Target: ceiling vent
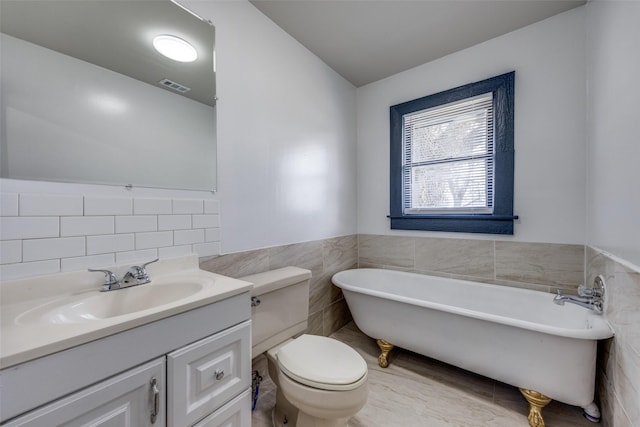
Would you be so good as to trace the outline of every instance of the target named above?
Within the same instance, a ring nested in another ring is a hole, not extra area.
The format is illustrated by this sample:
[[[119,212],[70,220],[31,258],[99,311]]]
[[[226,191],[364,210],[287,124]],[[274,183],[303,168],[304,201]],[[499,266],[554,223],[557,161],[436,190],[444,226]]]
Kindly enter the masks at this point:
[[[191,90],[192,89],[188,87],[172,81],[166,78],[161,80],[158,83],[162,86],[176,91],[181,93],[185,93]]]

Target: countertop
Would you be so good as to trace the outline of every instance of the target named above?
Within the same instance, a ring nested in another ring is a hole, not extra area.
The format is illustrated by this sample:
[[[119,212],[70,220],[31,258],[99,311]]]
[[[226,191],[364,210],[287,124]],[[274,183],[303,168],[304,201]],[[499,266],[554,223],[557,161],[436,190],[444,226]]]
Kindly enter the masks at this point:
[[[251,290],[251,283],[208,272],[199,269],[197,255],[185,257],[161,261],[146,268],[152,279],[151,283],[114,291],[100,292],[103,279],[101,274],[82,272],[63,273],[20,280],[4,282],[0,285],[0,370],[79,345],[228,298]],[[126,301],[127,293],[146,286],[146,293],[155,286],[180,286],[181,283],[198,283],[201,288],[198,292],[138,311],[105,318],[90,318],[85,321],[66,322],[63,318],[39,317],[39,313],[48,311],[47,307],[67,306],[72,307],[74,302],[89,297],[97,301],[103,294],[122,293],[114,295]],[[115,266],[113,272],[124,268]]]

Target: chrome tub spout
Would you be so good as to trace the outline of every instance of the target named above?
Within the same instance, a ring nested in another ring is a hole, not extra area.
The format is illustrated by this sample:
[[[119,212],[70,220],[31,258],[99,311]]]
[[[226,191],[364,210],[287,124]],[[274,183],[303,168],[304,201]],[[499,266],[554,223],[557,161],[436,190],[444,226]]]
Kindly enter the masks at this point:
[[[603,303],[600,297],[585,296],[563,295],[559,289],[557,294],[553,300],[554,304],[563,305],[567,302],[592,310],[598,313],[602,313],[603,309]]]

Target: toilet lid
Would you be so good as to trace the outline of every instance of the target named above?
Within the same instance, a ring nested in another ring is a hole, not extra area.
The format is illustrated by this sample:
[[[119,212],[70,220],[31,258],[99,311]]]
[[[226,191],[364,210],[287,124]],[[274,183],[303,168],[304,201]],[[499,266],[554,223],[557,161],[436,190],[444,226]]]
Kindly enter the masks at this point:
[[[296,381],[311,387],[327,390],[350,390],[359,386],[366,380],[367,366],[363,358],[349,346],[334,339],[315,335],[302,335],[279,349],[277,355],[279,367],[284,374]]]

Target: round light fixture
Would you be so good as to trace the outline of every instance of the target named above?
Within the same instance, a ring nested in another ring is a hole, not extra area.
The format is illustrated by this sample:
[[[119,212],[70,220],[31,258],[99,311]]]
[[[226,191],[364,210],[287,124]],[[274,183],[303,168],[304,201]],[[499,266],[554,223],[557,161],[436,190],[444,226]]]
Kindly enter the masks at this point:
[[[153,40],[153,45],[156,50],[163,55],[173,60],[181,62],[192,62],[196,60],[198,56],[196,49],[188,42],[178,37],[170,35],[158,35]]]

